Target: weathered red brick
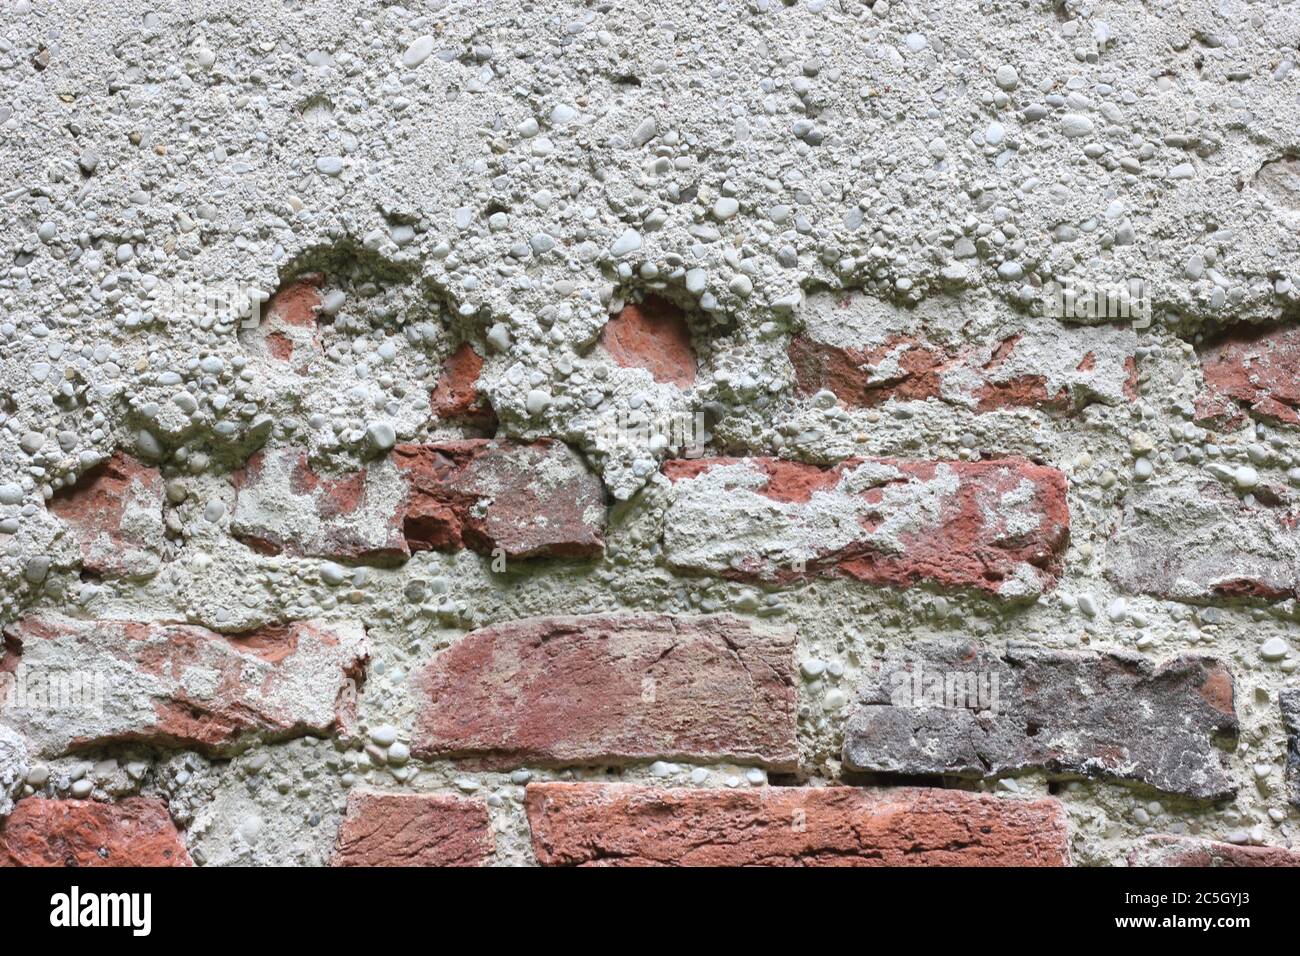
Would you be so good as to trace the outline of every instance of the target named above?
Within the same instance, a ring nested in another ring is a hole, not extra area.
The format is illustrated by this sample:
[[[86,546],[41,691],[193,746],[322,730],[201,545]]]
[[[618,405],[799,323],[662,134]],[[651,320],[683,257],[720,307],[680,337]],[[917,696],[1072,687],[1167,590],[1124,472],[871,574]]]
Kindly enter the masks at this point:
[[[402,512],[404,534],[410,551],[429,550],[452,551],[464,548],[491,555],[498,548],[511,559],[542,556],[587,557],[602,553],[605,512],[603,485],[569,446],[549,438],[530,443],[479,439],[434,444],[397,446],[392,457],[409,488]]]
[[[734,760],[781,770],[794,770],[798,759],[792,632],[758,628],[731,616],[674,617],[669,615],[627,614],[533,618],[476,630],[436,657],[418,678],[423,704],[418,715],[413,752],[424,757],[471,757],[491,767],[523,763],[557,765],[617,763],[651,759]]]
[[[883,657],[865,676],[845,729],[843,755],[845,769],[921,777],[948,775],[985,780],[1031,769],[1066,778],[1085,777],[1138,782],[1170,793],[1206,800],[1230,797],[1237,789],[1218,740],[1235,738],[1238,730],[1232,674],[1224,663],[1212,657],[1184,655],[1158,665],[1137,654],[1055,651],[1016,642],[1001,652],[960,641],[914,642]]]
[[[190,625],[122,620],[80,620],[47,614],[27,617],[5,630],[8,667],[25,668],[29,683],[51,674],[93,674],[103,681],[102,700],[64,708],[28,709],[21,700],[0,700],[0,717],[51,756],[92,745],[138,741],[164,746],[190,747],[217,754],[229,753],[255,738],[277,739],[308,734],[329,735],[348,719],[368,656],[368,641],[360,623],[305,621],[228,636]]]
[[[192,866],[192,861],[163,801],[132,796],[115,803],[30,798],[20,801],[12,814],[0,826],[0,866],[35,867],[109,866],[118,867]]]
[[[1201,364],[1207,393],[1197,400],[1198,419],[1204,422],[1222,421],[1229,425],[1240,419],[1229,412],[1227,403],[1232,402],[1251,415],[1269,422],[1300,424],[1300,341],[1300,326],[1256,326],[1244,325],[1233,329],[1200,352]]]
[[[164,483],[157,468],[147,466],[120,450],[104,463],[86,473],[74,486],[55,495],[49,502],[49,511],[64,521],[78,540],[83,570],[92,574],[131,577],[149,577],[159,569],[164,539],[163,507]]]
[[[341,824],[331,866],[481,866],[490,860],[494,850],[489,815],[484,801],[448,796],[411,793],[398,794],[355,790],[349,794],[346,814]]]
[[[1058,866],[1069,865],[1067,825],[1062,807],[1052,798],[1027,801],[951,790],[900,788],[878,792],[849,787],[735,789],[664,789],[620,784],[546,783],[528,785],[526,803],[535,854],[543,865],[674,866]]]
[[[435,416],[439,418],[462,421],[477,427],[489,430],[495,427],[496,417],[486,397],[478,390],[477,383],[483,367],[483,361],[472,345],[466,341],[446,360],[430,399],[431,407]]]
[[[890,401],[940,400],[979,412],[1008,408],[1030,408],[1069,413],[1093,403],[1119,404],[1136,395],[1135,335],[1129,328],[1082,328],[1001,323],[986,330],[977,320],[966,316],[959,301],[930,303],[910,310],[854,293],[841,296],[811,296],[803,332],[793,338],[787,352],[794,368],[797,394],[807,396],[828,389],[847,407],[871,407]]]
[[[499,547],[508,558],[587,557],[602,552],[605,517],[603,485],[572,449],[558,441],[521,442],[471,439],[440,443],[400,445],[389,459],[340,476],[321,475],[312,468],[305,450],[294,447],[259,451],[233,478],[238,494],[231,522],[231,533],[260,552],[353,561],[399,561],[420,550],[454,551],[468,549],[492,556]]]
[[[1143,838],[1130,851],[1127,862],[1131,866],[1184,867],[1300,867],[1300,851],[1274,847],[1241,846],[1188,837],[1162,835]]]
[[[647,296],[643,302],[627,304],[615,317],[609,319],[601,333],[600,344],[621,367],[646,368],[657,382],[674,384],[685,390],[694,384],[697,368],[689,329],[683,312],[669,301],[656,296]]]
[[[374,467],[337,476],[321,475],[312,468],[305,448],[279,448],[259,450],[232,478],[238,492],[231,520],[231,534],[262,553],[333,558],[343,560],[397,560],[410,555],[401,529],[401,510],[407,487],[392,468]]]
[[[253,327],[241,328],[240,337],[246,348],[278,364],[289,365],[300,374],[306,372],[308,366],[320,350],[317,322],[322,302],[320,290],[324,282],[324,275],[308,274],[286,282],[263,307],[260,321]]]
[[[677,568],[741,579],[784,581],[821,573],[848,576],[871,584],[904,587],[923,582],[954,588],[970,588],[1010,598],[1033,597],[1055,586],[1068,537],[1069,521],[1065,476],[1056,469],[1016,459],[973,462],[852,459],[830,468],[765,458],[719,458],[666,461],[663,472],[674,484],[663,536],[668,561]]]

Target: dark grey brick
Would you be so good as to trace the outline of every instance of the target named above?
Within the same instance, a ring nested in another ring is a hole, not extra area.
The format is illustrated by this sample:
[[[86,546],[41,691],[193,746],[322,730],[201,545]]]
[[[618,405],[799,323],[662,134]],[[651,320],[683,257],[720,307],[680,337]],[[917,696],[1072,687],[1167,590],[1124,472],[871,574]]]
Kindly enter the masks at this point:
[[[1283,723],[1288,736],[1286,774],[1286,779],[1290,802],[1294,805],[1300,807],[1300,689],[1286,690],[1280,694],[1280,703]]]
[[[1237,791],[1215,738],[1235,738],[1237,732],[1232,675],[1223,663],[1211,657],[1180,656],[1158,666],[1147,658],[1129,653],[1063,652],[1014,643],[1002,655],[967,643],[930,643],[887,658],[863,684],[845,730],[844,761],[848,770],[987,778],[1035,770],[1062,777],[1100,778],[1141,783],[1162,791],[1202,799],[1224,799]]]

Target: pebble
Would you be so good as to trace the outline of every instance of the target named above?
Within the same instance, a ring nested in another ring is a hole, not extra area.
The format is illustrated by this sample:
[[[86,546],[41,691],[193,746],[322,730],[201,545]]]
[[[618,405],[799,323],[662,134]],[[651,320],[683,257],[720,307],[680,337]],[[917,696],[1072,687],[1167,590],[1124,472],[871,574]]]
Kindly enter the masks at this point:
[[[825,668],[825,662],[816,658],[810,658],[803,661],[800,666],[801,671],[806,680],[811,681],[817,680],[822,674]]]
[[[640,123],[632,135],[632,141],[633,145],[639,147],[645,145],[657,135],[657,125],[655,119],[652,117],[644,120]]]
[[[1289,645],[1282,637],[1274,637],[1267,640],[1260,646],[1259,651],[1261,657],[1267,661],[1276,661],[1281,660],[1286,657],[1289,651]]]
[[[319,565],[318,572],[323,582],[328,585],[335,586],[343,584],[350,576],[347,568],[334,562],[325,561]]]
[[[378,746],[388,748],[392,746],[398,739],[398,731],[393,725],[383,724],[371,730],[369,735],[372,742]]]
[[[530,416],[534,416],[539,414],[545,410],[552,402],[552,397],[549,392],[539,389],[533,389],[528,392],[525,402],[525,406],[527,411]]]
[[[422,35],[412,42],[402,54],[401,61],[404,67],[411,68],[417,67],[426,61],[433,52],[434,44],[434,37],[430,35]]]
[[[343,166],[342,158],[335,156],[323,156],[318,158],[315,163],[316,170],[325,176],[336,177],[341,173]]]
[[[370,423],[366,429],[366,441],[371,450],[376,454],[384,454],[393,448],[396,443],[396,433],[394,427],[388,422],[380,421]]]
[[[628,228],[610,247],[611,254],[617,258],[623,257],[639,250],[642,246],[642,237],[638,231]]]
[[[1062,133],[1068,138],[1079,138],[1092,134],[1094,127],[1093,121],[1086,116],[1075,113],[1068,113],[1063,116],[1061,125]]]

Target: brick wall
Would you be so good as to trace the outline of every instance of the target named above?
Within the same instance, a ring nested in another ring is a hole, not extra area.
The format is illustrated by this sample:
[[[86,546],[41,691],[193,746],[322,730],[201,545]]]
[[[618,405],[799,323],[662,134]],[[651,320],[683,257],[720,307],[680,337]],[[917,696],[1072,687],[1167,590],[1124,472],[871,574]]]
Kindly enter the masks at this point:
[[[553,17],[531,4],[412,11],[364,1],[309,17],[256,9],[211,23],[141,10],[127,27],[10,4],[34,24],[0,51],[0,137],[23,157],[0,224],[11,258],[0,276],[0,857],[2,865],[570,866],[575,865],[1293,865],[1300,860],[1300,341],[1297,236],[1295,32],[1225,11],[1153,11],[1138,3],[814,3],[572,5]],[[1152,316],[1052,314],[1050,283],[1084,275],[1150,279]],[[269,294],[247,317],[188,308],[182,292],[233,280]]]

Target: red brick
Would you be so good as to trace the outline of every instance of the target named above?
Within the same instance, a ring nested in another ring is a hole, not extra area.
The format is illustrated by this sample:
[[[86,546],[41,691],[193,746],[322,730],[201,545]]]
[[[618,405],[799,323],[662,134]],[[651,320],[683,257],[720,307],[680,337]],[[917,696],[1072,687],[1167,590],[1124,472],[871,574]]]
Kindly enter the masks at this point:
[[[470,757],[487,766],[600,764],[665,759],[712,761],[735,760],[781,770],[794,770],[799,755],[796,740],[797,701],[794,686],[793,634],[787,630],[758,629],[730,616],[681,617],[633,614],[535,618],[485,628],[469,634],[433,660],[418,678],[423,705],[418,715],[413,752],[422,757]]]
[[[119,450],[106,462],[82,476],[75,486],[55,495],[49,502],[49,510],[69,526],[78,543],[83,569],[91,574],[132,577],[147,577],[158,571],[164,539],[163,511],[164,483],[157,468],[147,466]]]
[[[105,682],[101,706],[35,711],[0,701],[0,717],[49,754],[120,742],[140,742],[169,747],[190,747],[217,754],[229,753],[254,738],[277,739],[308,734],[330,735],[348,720],[368,656],[367,638],[361,624],[306,621],[234,635],[223,635],[192,625],[118,620],[80,620],[50,614],[27,617],[5,631],[9,651],[30,674],[77,672],[101,676]]]
[[[430,399],[432,409],[435,416],[443,419],[460,420],[477,427],[490,430],[495,428],[496,418],[493,409],[477,386],[484,362],[470,343],[463,343],[446,361]]]
[[[646,368],[657,382],[674,384],[683,389],[691,388],[696,378],[696,359],[684,313],[673,304],[657,296],[649,296],[642,302],[629,304],[607,322],[601,334],[600,344],[621,367]]]
[[[1273,847],[1241,846],[1188,837],[1172,836],[1155,836],[1144,838],[1130,852],[1127,863],[1131,866],[1181,867],[1300,867],[1300,851]]]
[[[163,801],[132,796],[116,803],[30,798],[20,801],[12,814],[0,826],[0,866],[39,867],[105,866],[120,867],[192,866],[190,857]]]
[[[877,792],[848,787],[732,789],[664,789],[620,784],[544,783],[527,786],[526,806],[535,854],[543,865],[812,866],[1066,866],[1069,862],[1067,825],[1062,807],[1052,798],[1029,801],[947,790],[902,788]]]
[[[511,559],[542,556],[587,557],[602,553],[605,516],[603,486],[578,455],[561,442],[546,439],[530,443],[475,439],[434,444],[399,445],[392,455],[410,490],[403,508],[403,530],[410,551],[468,549],[490,555],[498,548]]]
[[[449,796],[410,793],[396,794],[354,790],[349,795],[347,811],[341,825],[331,866],[482,866],[491,859],[494,846],[486,804],[481,801]]]
[[[1263,327],[1246,325],[1236,328],[1201,351],[1201,362],[1207,393],[1199,398],[1197,403],[1198,419],[1208,422],[1224,421],[1228,426],[1239,420],[1225,406],[1230,401],[1251,415],[1266,421],[1295,425],[1300,423],[1300,326],[1273,326]]]
[[[666,461],[663,472],[675,485],[665,519],[664,543],[668,561],[678,569],[711,573],[730,578],[780,582],[823,573],[853,578],[870,584],[905,587],[920,583],[985,591],[1009,598],[1033,597],[1056,585],[1069,529],[1066,479],[1059,470],[1018,459],[973,462],[852,459],[830,468],[766,458],[721,458]]]

